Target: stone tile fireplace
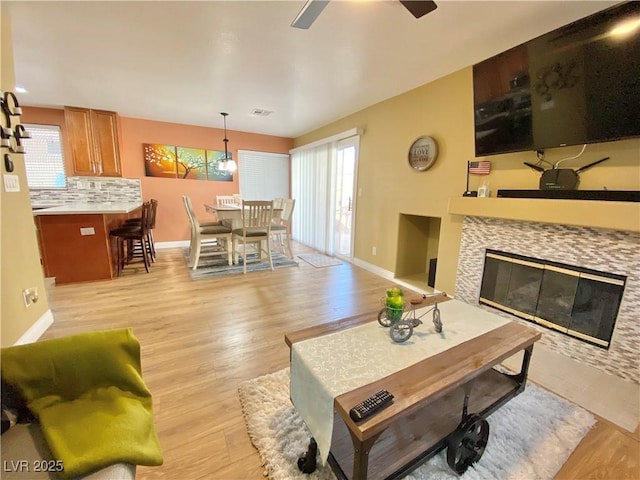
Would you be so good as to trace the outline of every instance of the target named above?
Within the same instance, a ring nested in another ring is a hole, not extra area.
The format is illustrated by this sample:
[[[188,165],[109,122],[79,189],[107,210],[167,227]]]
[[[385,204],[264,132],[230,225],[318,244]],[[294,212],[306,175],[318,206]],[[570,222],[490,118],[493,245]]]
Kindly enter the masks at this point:
[[[557,267],[569,266],[573,269],[591,274],[605,272],[604,277],[612,279],[613,283],[622,288],[618,305],[610,325],[601,328],[606,331],[608,327],[606,345],[568,335],[564,332],[526,322],[543,332],[541,343],[554,352],[636,384],[640,384],[640,357],[638,346],[640,338],[640,252],[640,233],[636,232],[505,219],[465,215],[462,226],[462,235],[456,283],[455,297],[466,302],[478,305],[481,294],[486,251],[498,251],[511,257],[543,259]],[[496,309],[492,306],[480,306],[517,321],[527,322],[517,316]],[[550,296],[551,300],[557,300],[559,294]]]

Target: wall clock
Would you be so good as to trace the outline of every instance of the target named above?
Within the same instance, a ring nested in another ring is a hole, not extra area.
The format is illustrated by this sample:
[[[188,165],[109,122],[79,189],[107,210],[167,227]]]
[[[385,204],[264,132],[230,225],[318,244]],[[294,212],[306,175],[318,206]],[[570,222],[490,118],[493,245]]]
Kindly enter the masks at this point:
[[[435,163],[438,153],[438,148],[435,139],[429,136],[421,136],[413,142],[409,150],[408,158],[410,166],[417,171],[424,171],[430,168]]]

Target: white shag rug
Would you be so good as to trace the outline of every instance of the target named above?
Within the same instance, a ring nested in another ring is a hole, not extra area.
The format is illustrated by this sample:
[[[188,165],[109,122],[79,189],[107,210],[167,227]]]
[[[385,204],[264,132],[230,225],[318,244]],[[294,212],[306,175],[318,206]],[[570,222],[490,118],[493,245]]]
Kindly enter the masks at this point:
[[[487,418],[491,428],[488,444],[482,458],[461,477],[456,474],[447,466],[445,449],[405,477],[412,480],[433,479],[451,479],[552,480],[584,436],[595,423],[595,418],[584,409],[528,383],[524,392],[512,399]],[[302,474],[297,467],[297,459],[306,451],[311,435],[289,399],[289,368],[244,382],[239,387],[239,394],[248,432],[253,444],[258,450],[265,468],[264,474],[271,480],[331,480],[336,479],[329,465],[322,466],[318,460],[318,469],[310,475]]]

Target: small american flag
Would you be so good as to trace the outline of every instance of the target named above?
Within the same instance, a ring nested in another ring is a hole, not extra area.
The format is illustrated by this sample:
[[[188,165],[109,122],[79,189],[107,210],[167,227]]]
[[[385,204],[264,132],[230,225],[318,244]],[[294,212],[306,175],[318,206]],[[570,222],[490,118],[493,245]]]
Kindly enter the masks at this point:
[[[468,162],[468,173],[476,175],[489,175],[491,168],[491,161],[476,161],[474,162]]]

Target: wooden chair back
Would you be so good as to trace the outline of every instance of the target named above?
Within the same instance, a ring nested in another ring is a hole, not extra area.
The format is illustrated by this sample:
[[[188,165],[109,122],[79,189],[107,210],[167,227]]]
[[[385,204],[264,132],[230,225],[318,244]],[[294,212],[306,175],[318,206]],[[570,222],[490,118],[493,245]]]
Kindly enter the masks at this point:
[[[231,195],[227,196],[223,195],[217,195],[216,198],[217,205],[220,206],[231,205],[231,206],[235,205],[235,200],[233,196]]]
[[[155,227],[156,221],[156,216],[158,201],[155,199],[150,199],[149,202],[151,206],[148,228],[152,231]]]
[[[187,195],[182,195],[183,202],[186,212],[188,216],[191,228],[195,231],[199,228],[199,223],[193,209],[192,203],[190,199]]]
[[[284,224],[288,224],[290,223],[296,200],[288,198],[284,200],[282,208],[281,219]]]
[[[242,201],[242,217],[243,229],[245,232],[245,236],[259,234],[269,235],[273,216],[273,201]]]

